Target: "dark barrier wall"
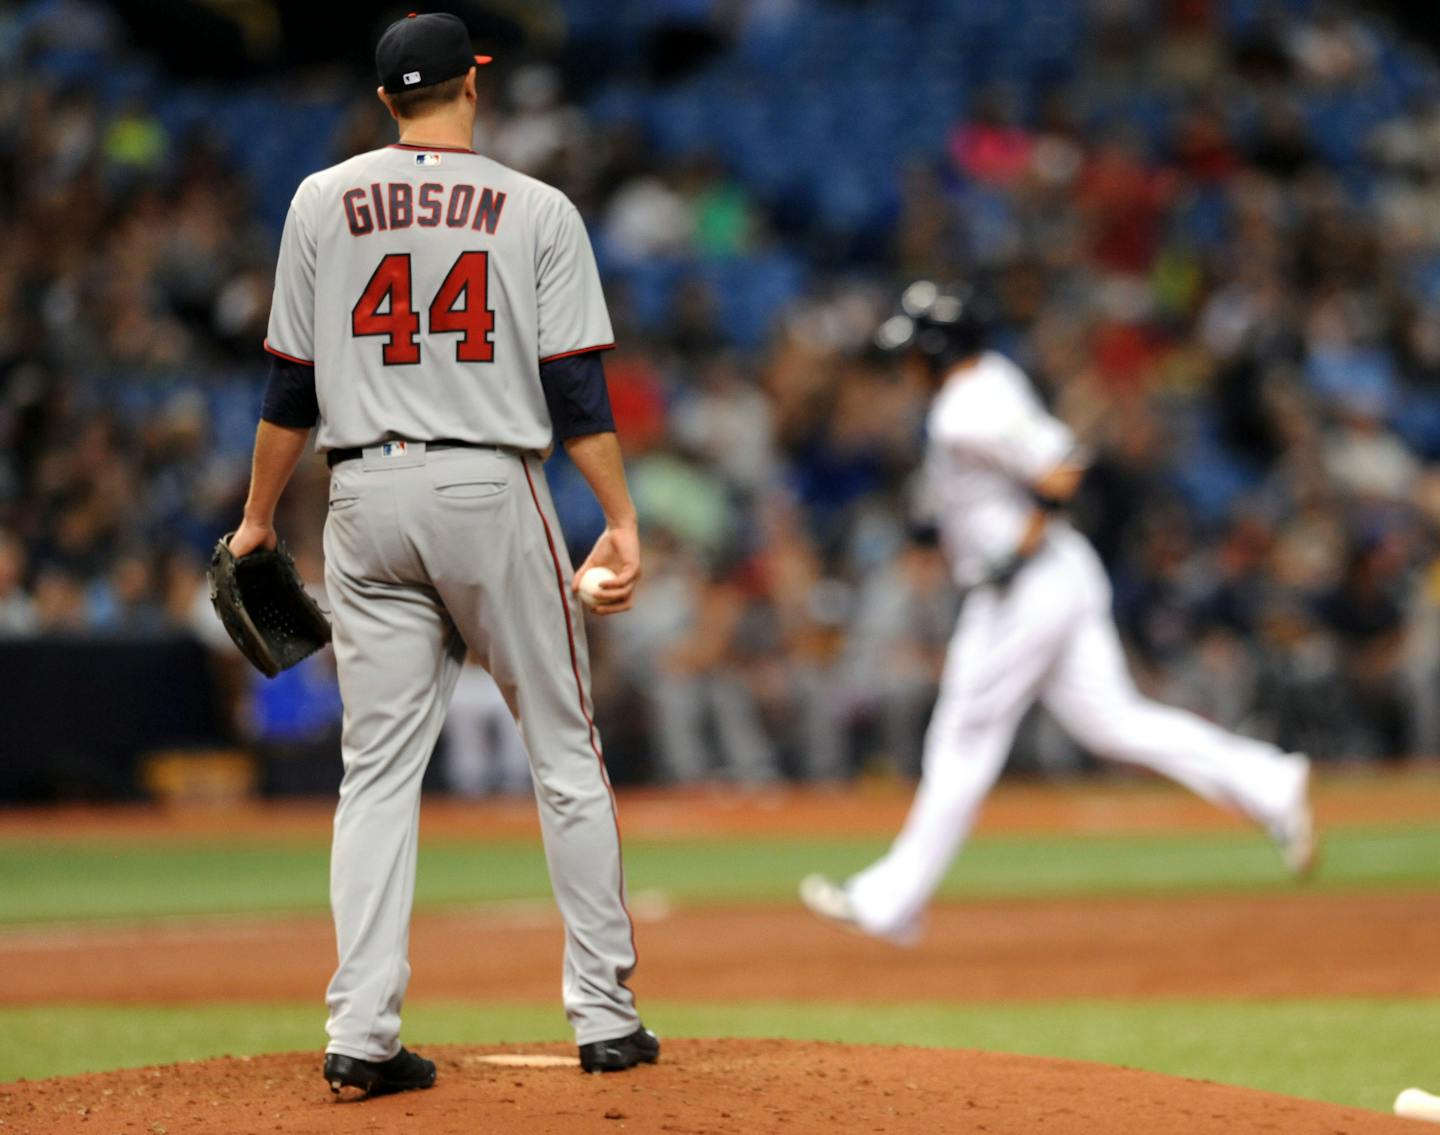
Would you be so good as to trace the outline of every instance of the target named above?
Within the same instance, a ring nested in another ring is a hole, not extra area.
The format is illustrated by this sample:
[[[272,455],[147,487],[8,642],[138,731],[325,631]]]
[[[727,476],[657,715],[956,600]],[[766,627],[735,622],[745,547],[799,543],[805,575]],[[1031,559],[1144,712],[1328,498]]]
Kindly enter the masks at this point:
[[[173,746],[220,744],[223,740],[207,652],[190,638],[134,640],[81,638],[0,640],[0,803],[74,798],[123,798],[137,793],[135,773],[139,757],[148,751]]]

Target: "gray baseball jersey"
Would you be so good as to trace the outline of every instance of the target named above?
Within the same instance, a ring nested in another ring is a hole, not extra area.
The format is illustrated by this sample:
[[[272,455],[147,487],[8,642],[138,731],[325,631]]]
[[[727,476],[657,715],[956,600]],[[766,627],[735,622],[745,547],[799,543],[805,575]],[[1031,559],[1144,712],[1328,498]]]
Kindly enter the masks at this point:
[[[330,1052],[378,1062],[398,1052],[414,886],[421,783],[467,650],[490,671],[519,724],[533,773],[548,866],[566,932],[562,997],[580,1045],[626,1036],[640,1023],[626,980],[636,964],[613,801],[589,704],[589,671],[584,626],[539,455],[551,445],[552,427],[539,376],[542,361],[611,345],[611,330],[584,225],[563,193],[472,152],[398,145],[354,158],[305,179],[294,198],[283,236],[267,345],[274,354],[314,365],[321,449],[361,451],[333,466],[324,544],[335,653],[344,706],[342,779],[332,847],[331,894],[339,957],[328,992]]]
[[[363,154],[305,178],[292,200],[282,239],[266,347],[278,355],[314,365],[320,416],[317,449],[364,447],[387,438],[452,439],[544,452],[551,444],[551,426],[538,369],[547,360],[613,345],[613,335],[592,251],[578,211],[560,191],[471,151],[395,145]]]

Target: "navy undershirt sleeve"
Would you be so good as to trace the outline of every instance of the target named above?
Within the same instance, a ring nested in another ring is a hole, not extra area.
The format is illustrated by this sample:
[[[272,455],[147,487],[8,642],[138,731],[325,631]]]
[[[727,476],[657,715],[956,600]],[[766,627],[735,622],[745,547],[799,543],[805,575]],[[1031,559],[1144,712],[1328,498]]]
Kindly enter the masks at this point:
[[[540,363],[540,377],[556,440],[561,442],[575,437],[614,431],[615,427],[600,352],[596,350]]]
[[[314,367],[272,355],[269,378],[266,387],[261,415],[262,419],[276,425],[292,428],[311,428],[318,422],[319,414]]]

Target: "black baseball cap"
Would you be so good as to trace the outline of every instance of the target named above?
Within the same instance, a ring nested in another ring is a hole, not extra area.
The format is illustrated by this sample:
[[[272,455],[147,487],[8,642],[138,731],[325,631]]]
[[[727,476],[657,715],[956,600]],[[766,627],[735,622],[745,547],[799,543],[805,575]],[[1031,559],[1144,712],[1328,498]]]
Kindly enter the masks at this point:
[[[474,54],[469,32],[463,21],[455,15],[442,13],[418,14],[413,12],[391,24],[382,35],[376,49],[376,62],[379,78],[385,92],[395,94],[431,86],[464,74],[473,66],[492,62],[490,56]]]

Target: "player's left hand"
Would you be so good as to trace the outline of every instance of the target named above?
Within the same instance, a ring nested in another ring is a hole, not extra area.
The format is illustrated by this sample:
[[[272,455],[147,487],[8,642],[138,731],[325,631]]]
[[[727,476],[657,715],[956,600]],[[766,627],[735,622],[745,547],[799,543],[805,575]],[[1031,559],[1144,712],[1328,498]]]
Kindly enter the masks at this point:
[[[279,541],[272,525],[259,523],[245,518],[229,542],[229,550],[236,558],[240,558],[260,548],[274,549]]]
[[[614,615],[630,609],[633,605],[634,593],[641,575],[639,534],[637,525],[632,523],[607,528],[597,541],[587,559],[576,569],[572,582],[572,588],[578,596],[578,582],[591,567],[603,566],[615,572],[615,578],[600,585],[600,599],[592,609],[598,615]]]

